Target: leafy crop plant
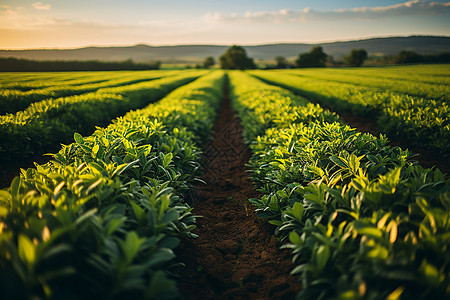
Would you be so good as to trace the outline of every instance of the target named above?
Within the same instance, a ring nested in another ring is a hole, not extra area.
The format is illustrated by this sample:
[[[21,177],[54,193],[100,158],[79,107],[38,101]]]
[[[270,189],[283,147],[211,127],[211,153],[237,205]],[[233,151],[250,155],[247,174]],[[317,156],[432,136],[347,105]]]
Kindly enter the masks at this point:
[[[78,133],[74,134],[74,143],[62,147],[49,163],[22,171],[21,176],[15,178],[8,189],[0,191],[0,299],[171,299],[179,296],[174,281],[167,275],[174,266],[174,248],[178,246],[180,238],[196,236],[190,232],[195,228],[195,218],[190,207],[184,201],[185,192],[196,179],[200,153],[199,148],[209,136],[219,103],[223,96],[224,72],[218,71],[204,76],[176,90],[157,103],[140,110],[133,111],[115,120],[107,128],[99,128],[90,136],[84,137]]]
[[[249,200],[255,205],[257,215],[276,226],[276,233],[282,241],[287,242],[283,247],[293,250],[293,260],[296,266],[291,273],[298,275],[304,287],[298,295],[297,299],[447,299],[450,295],[450,259],[448,255],[450,244],[450,183],[439,170],[425,169],[411,161],[412,154],[407,150],[389,146],[386,138],[363,134],[339,122],[337,116],[283,89],[269,85],[243,72],[230,73],[231,93],[234,105],[242,121],[247,141],[251,146],[253,154],[249,164],[252,168],[253,179],[262,194],[261,198]]]

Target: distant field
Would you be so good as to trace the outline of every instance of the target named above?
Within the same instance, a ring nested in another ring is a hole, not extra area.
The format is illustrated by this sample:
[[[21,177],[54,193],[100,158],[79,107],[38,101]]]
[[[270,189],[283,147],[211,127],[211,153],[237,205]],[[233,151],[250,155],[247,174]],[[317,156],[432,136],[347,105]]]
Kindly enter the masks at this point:
[[[369,117],[376,120],[382,132],[407,138],[416,145],[432,149],[439,149],[442,154],[448,157],[450,152],[450,64],[440,65],[421,65],[354,68],[325,68],[260,71],[250,71],[249,73],[270,83],[281,86],[337,112],[350,112],[355,115]]]

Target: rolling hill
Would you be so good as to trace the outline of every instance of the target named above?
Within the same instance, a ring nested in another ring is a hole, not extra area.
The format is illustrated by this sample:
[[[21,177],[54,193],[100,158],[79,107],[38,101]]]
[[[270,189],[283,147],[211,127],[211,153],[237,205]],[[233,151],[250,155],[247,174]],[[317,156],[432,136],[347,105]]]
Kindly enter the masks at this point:
[[[40,60],[88,60],[117,61],[131,59],[137,62],[161,61],[165,63],[198,63],[208,56],[213,56],[217,58],[225,51],[228,46],[208,45],[153,46],[140,44],[133,46],[111,47],[88,47],[73,49],[41,49],[19,50],[0,50],[0,57],[11,57]],[[297,57],[299,53],[307,52],[315,45],[322,46],[326,53],[336,58],[340,58],[348,54],[352,49],[365,48],[370,55],[393,55],[402,50],[410,50],[422,54],[433,54],[450,51],[450,37],[428,36],[411,36],[409,37],[398,37],[374,38],[361,40],[315,44],[295,43],[287,43],[245,46],[249,56],[259,60],[271,59],[279,55],[289,58]]]

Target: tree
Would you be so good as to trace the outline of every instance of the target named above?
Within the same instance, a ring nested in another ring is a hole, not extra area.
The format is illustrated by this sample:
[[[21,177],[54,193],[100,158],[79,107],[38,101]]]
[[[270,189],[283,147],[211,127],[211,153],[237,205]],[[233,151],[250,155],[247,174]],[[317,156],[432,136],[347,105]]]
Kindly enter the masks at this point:
[[[364,62],[368,57],[368,54],[366,50],[364,49],[352,49],[349,55],[344,58],[345,61],[347,65],[351,66],[358,67],[362,66]]]
[[[234,45],[228,48],[224,54],[220,56],[219,61],[222,69],[252,69],[256,68],[253,59],[247,57],[246,51],[243,47]]]
[[[299,54],[299,56],[297,60],[296,61],[297,66],[300,67],[324,67],[326,62],[327,54],[323,52],[323,50],[321,46],[314,46],[310,51],[310,52]]]
[[[408,63],[419,63],[424,61],[424,57],[423,56],[412,51],[402,50],[404,51],[400,51],[395,60],[395,63],[399,64]]]
[[[204,68],[208,68],[214,65],[215,63],[214,57],[210,56],[206,58],[203,63]]]
[[[281,56],[276,56],[275,58],[276,64],[276,68],[280,69],[284,69],[288,67],[289,65],[289,64],[285,57]]]

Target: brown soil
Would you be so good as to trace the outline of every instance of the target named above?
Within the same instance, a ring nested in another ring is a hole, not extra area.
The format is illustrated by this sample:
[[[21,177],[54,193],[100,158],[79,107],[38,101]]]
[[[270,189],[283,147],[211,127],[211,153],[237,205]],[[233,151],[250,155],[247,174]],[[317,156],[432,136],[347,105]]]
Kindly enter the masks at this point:
[[[248,200],[258,196],[249,177],[248,169],[245,165],[251,154],[242,137],[242,127],[232,108],[225,88],[226,95],[215,126],[214,139],[204,150],[204,160],[205,173],[202,179],[208,184],[196,186],[193,193],[195,215],[203,216],[196,221],[198,228],[193,232],[199,235],[199,238],[186,241],[179,247],[177,255],[186,266],[178,280],[181,293],[185,299],[293,299],[301,287],[296,277],[288,275],[292,269],[291,254],[289,250],[280,250],[272,227],[258,218]]]
[[[399,137],[388,136],[391,146],[398,146],[404,149],[409,149],[413,153],[418,155],[414,159],[418,161],[420,165],[426,168],[436,167],[440,169],[447,177],[450,176],[450,158],[445,158],[440,155],[438,151],[434,151],[416,146],[412,145],[408,139]],[[342,120],[346,123],[362,132],[367,132],[378,137],[381,132],[377,123],[375,120],[368,117],[356,116],[349,113],[341,113],[338,114]]]

